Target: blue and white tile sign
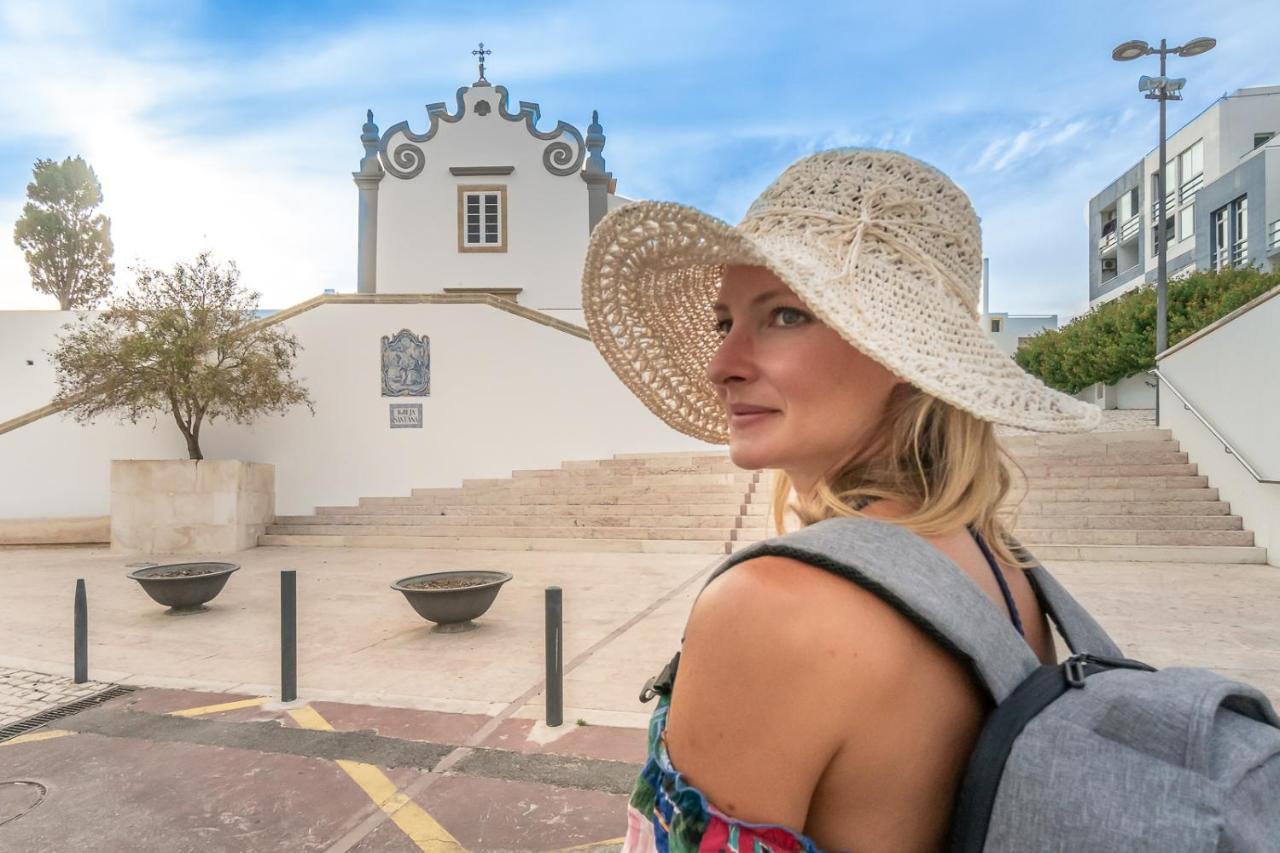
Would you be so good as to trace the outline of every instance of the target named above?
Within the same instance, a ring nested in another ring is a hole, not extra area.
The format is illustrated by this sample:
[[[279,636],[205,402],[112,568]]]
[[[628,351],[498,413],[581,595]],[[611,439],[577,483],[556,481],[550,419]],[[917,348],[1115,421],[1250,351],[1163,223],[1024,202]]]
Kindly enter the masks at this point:
[[[430,345],[428,336],[419,336],[403,328],[394,337],[382,336],[381,352],[382,397],[413,397],[430,395]]]

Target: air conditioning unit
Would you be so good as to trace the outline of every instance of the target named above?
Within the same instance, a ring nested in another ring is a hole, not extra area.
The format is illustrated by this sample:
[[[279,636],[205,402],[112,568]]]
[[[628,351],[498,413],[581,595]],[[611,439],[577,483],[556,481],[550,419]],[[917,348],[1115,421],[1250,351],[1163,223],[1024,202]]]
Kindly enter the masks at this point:
[[[1102,272],[1111,272],[1113,273],[1117,271],[1117,258],[1101,258],[1101,268]]]

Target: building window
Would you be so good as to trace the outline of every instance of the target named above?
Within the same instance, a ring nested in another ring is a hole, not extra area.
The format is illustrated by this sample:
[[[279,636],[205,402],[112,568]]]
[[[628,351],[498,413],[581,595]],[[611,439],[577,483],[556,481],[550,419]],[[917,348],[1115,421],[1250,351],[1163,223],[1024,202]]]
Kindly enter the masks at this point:
[[[1016,349],[1021,349],[1033,340],[1033,336],[1018,336],[1017,342]]]
[[[1002,330],[1002,322],[1001,318],[991,318],[990,322],[991,332],[996,333],[1000,333]]]
[[[1180,210],[1178,216],[1178,230],[1177,239],[1181,240],[1185,240],[1194,235],[1194,205],[1187,205]]]
[[[1255,133],[1253,146],[1255,149],[1265,144],[1277,135],[1275,131],[1271,132]]]
[[[458,246],[460,252],[507,252],[507,202],[505,185],[480,186],[468,185],[458,187]]]
[[[1211,269],[1221,269],[1226,266],[1240,266],[1246,263],[1248,250],[1247,232],[1248,221],[1247,196],[1243,196],[1214,211],[1211,216],[1211,232],[1210,265]]]
[[[1203,185],[1203,143],[1201,139],[1181,153],[1177,158],[1180,183],[1179,188],[1181,203],[1187,203]]]

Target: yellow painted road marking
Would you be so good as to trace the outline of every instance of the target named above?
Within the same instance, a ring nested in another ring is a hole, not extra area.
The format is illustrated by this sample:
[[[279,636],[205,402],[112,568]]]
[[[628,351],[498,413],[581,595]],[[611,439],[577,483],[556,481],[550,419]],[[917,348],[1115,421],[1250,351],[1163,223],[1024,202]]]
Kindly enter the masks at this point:
[[[184,717],[192,717],[199,716],[261,705],[269,701],[269,697],[254,698],[198,707],[170,712],[166,715]]]
[[[24,743],[36,742],[53,739],[74,734],[74,732],[63,730],[41,730],[18,736],[5,741],[0,741],[0,747]]]
[[[441,825],[424,810],[400,791],[383,772],[373,765],[347,760],[336,760],[337,764],[370,798],[420,849],[429,853],[442,853],[446,851],[464,851],[462,845]],[[288,712],[299,725],[308,730],[333,731],[332,726],[309,705]]]

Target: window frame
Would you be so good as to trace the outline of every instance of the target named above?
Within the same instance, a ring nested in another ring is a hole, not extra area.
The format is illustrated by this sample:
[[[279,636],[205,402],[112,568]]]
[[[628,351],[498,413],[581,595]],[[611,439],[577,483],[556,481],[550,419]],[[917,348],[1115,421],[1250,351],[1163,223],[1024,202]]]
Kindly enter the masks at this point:
[[[484,185],[464,184],[457,187],[458,230],[458,251],[464,253],[506,253],[508,248],[507,185],[490,184]],[[467,200],[469,196],[477,196],[481,197],[480,226],[480,235],[484,238],[487,224],[483,198],[487,195],[498,195],[498,208],[496,220],[498,231],[498,241],[494,243],[467,243]]]

